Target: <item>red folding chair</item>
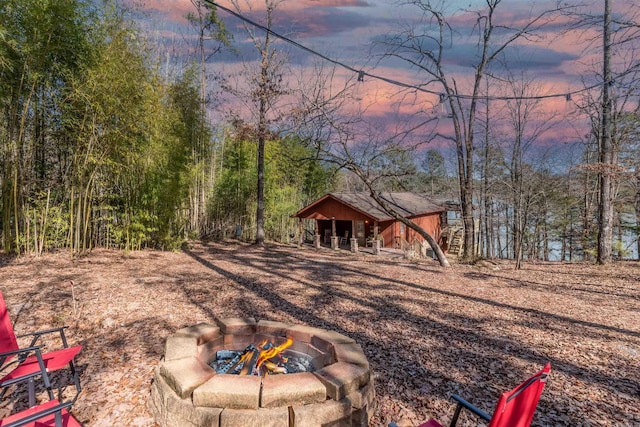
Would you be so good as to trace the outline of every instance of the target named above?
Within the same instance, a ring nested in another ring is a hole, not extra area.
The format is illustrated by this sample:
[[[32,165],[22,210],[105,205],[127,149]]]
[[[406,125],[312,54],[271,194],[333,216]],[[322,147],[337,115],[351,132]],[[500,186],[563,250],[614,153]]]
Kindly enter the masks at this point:
[[[29,406],[35,406],[35,392],[34,377],[43,376],[43,381],[48,393],[50,400],[54,399],[53,391],[49,380],[43,373],[56,371],[69,366],[77,392],[73,400],[76,399],[81,390],[78,374],[73,363],[74,358],[81,350],[82,346],[69,347],[64,332],[65,327],[49,329],[19,336],[15,335],[3,296],[0,291],[0,371],[11,370],[0,379],[0,398],[3,398],[10,386],[19,382],[28,381],[29,391]],[[36,345],[41,336],[57,332],[60,334],[63,348],[55,351],[42,352],[42,346]],[[18,345],[17,339],[27,336],[33,337],[29,346],[21,349]]]
[[[451,422],[449,427],[455,427],[462,409],[468,410],[484,420],[489,422],[488,427],[529,427],[542,392],[551,369],[550,363],[547,363],[544,368],[527,380],[508,392],[503,393],[500,397],[494,411],[493,416],[490,416],[461,397],[457,395],[450,396],[458,402]],[[440,423],[433,418],[428,421],[417,427],[443,427]],[[391,422],[388,427],[398,427],[395,423]]]
[[[82,427],[82,424],[68,412],[68,408],[71,406],[72,402],[61,403],[55,399],[14,414],[0,420],[0,427]]]
[[[13,414],[6,417],[0,420],[0,427],[16,427],[20,426],[27,427],[83,427],[68,411],[74,401],[60,403],[57,399],[52,399],[48,401]],[[35,352],[34,356],[37,360],[44,383],[48,386],[50,382],[45,366],[42,355],[39,348],[36,347],[32,350],[18,350],[17,353],[30,352]]]

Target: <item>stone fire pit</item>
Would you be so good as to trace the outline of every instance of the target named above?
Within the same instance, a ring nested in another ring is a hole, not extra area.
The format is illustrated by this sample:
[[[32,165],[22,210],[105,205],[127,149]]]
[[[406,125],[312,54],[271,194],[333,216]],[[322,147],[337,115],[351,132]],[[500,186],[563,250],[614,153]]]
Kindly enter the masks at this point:
[[[336,332],[306,326],[251,319],[226,318],[217,320],[215,325],[202,323],[179,330],[167,339],[164,359],[155,371],[148,405],[160,427],[208,426],[223,427],[272,426],[276,427],[367,426],[374,409],[374,384],[369,364],[360,346],[352,339]],[[220,350],[241,350],[250,344],[267,339],[280,340],[287,336],[294,340],[291,350],[308,356],[317,370],[312,372],[259,376],[218,374],[208,365]]]

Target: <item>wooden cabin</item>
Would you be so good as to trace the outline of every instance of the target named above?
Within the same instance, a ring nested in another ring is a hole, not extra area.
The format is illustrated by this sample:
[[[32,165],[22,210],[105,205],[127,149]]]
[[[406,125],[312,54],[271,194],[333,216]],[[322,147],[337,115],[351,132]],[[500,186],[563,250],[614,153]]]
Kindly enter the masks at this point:
[[[413,245],[415,240],[421,243],[424,239],[416,232],[384,211],[368,193],[329,193],[303,208],[294,215],[301,220],[315,220],[315,234],[319,236],[322,243],[330,243],[332,236],[337,237],[341,244],[347,244],[351,238],[356,237],[359,246],[369,246],[375,239],[380,240],[380,246],[388,248],[403,248],[407,245]],[[445,241],[441,232],[446,224],[446,207],[420,194],[408,192],[386,192],[379,195],[401,215],[415,223],[431,234],[444,251]]]

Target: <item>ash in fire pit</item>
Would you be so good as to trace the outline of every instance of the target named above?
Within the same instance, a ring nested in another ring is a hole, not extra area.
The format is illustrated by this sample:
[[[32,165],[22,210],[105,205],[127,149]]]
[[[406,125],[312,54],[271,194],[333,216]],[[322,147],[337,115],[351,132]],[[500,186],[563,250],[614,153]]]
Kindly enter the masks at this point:
[[[360,346],[351,338],[336,332],[300,325],[293,325],[263,320],[227,318],[215,320],[217,325],[202,323],[182,329],[167,338],[164,359],[155,371],[148,405],[160,427],[207,426],[230,427],[262,426],[267,427],[295,427],[325,425],[352,427],[367,427],[374,409],[374,390],[373,379],[369,364]]]
[[[250,344],[243,351],[221,350],[216,353],[216,358],[208,364],[219,374],[258,375],[263,376],[277,374],[282,374],[308,372],[313,372],[314,370],[311,357],[307,355],[290,350],[285,350],[294,342],[289,338],[284,344],[277,346],[270,342],[266,341],[259,345]]]

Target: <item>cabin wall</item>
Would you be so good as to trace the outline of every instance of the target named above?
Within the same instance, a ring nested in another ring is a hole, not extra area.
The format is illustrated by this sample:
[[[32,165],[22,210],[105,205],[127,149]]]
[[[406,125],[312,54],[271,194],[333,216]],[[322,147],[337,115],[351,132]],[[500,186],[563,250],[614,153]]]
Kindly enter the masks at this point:
[[[331,198],[329,198],[314,206],[313,212],[305,212],[305,218],[324,219],[328,220],[332,219],[341,220],[359,220],[364,221],[369,220],[369,217]]]
[[[434,214],[426,215],[410,219],[430,234],[436,241],[440,240],[442,228],[441,219],[441,215],[438,213]],[[409,229],[407,233],[407,241],[412,242],[414,238],[420,241],[425,239],[416,232],[416,231]]]
[[[381,223],[380,232],[384,239],[385,247],[392,248],[401,248],[403,240],[411,245],[415,239],[421,242],[425,240],[420,234],[406,226],[399,221],[392,221],[387,223]],[[409,219],[433,236],[440,246],[442,245],[441,238],[442,230],[441,217],[440,213],[435,213],[411,218]]]
[[[365,245],[367,239],[373,237],[376,223],[367,215],[329,197],[303,212],[302,217],[310,219],[317,219],[316,231],[324,242],[328,243],[332,234],[332,224],[335,224],[335,235],[339,237],[357,237],[359,245]],[[378,223],[378,234],[384,240],[384,247],[391,248],[398,248],[403,247],[403,241],[412,244],[415,239],[421,242],[425,239],[417,233],[397,220],[389,220]],[[442,246],[441,238],[442,228],[441,212],[415,216],[410,219],[433,236],[438,243]]]

